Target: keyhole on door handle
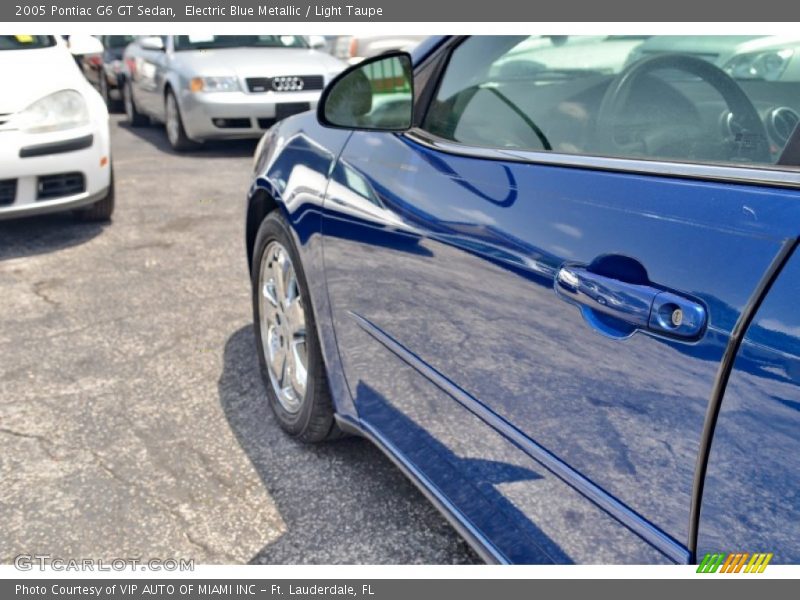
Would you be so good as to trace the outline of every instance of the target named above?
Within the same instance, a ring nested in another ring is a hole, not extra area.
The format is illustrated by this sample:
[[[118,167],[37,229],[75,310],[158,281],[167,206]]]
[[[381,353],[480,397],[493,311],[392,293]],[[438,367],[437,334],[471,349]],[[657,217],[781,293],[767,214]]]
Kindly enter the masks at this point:
[[[634,259],[617,255],[604,255],[589,265],[565,264],[558,270],[554,283],[554,289],[560,297],[578,306],[586,321],[594,328],[605,335],[618,339],[628,337],[638,330],[647,331],[661,336],[685,340],[697,340],[704,334],[707,321],[707,311],[702,303],[691,297],[650,282],[644,267]]]

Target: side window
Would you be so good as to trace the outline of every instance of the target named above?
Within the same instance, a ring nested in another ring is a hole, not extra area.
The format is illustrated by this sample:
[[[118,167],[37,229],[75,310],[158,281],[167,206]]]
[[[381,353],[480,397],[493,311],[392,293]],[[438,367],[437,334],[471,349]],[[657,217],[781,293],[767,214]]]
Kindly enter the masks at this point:
[[[800,38],[760,36],[474,36],[454,49],[422,126],[436,136],[467,145],[588,155],[747,165],[775,165],[800,119]]]

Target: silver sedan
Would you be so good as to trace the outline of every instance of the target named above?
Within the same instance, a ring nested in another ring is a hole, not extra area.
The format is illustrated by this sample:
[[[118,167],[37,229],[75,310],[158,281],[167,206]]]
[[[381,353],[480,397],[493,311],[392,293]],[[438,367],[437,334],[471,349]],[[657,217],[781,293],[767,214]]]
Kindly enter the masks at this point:
[[[124,58],[126,75],[123,95],[128,122],[133,126],[145,125],[151,118],[165,124],[170,145],[177,150],[186,150],[205,140],[232,138],[256,138],[277,121],[287,116],[314,108],[325,85],[346,66],[342,61],[310,47],[305,37],[289,35],[252,35],[230,36],[188,35],[184,36],[146,36],[138,38],[125,49]]]

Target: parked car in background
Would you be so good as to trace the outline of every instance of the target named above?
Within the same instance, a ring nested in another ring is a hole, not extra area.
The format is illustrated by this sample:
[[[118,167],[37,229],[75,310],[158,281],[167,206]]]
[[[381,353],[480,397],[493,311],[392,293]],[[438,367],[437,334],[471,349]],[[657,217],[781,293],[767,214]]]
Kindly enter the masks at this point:
[[[488,562],[693,563],[709,552],[767,552],[775,563],[800,563],[800,228],[800,128],[776,137],[764,117],[777,108],[800,111],[800,77],[755,80],[676,48],[628,63],[604,38],[541,39],[521,35],[430,38],[413,52],[376,56],[348,69],[325,90],[316,114],[295,115],[270,128],[257,147],[246,212],[246,250],[250,268],[257,353],[270,406],[284,431],[304,441],[321,441],[356,432],[378,445],[428,496]],[[563,57],[591,55],[594,47],[603,60],[576,64]],[[714,43],[699,35],[694,47]]]
[[[102,99],[81,74],[63,39],[46,35],[2,35],[0,39],[0,116],[0,219],[75,209],[81,218],[92,220],[110,220],[114,207],[114,188],[109,140],[108,112]],[[76,41],[72,49],[76,53],[84,45]]]
[[[387,36],[383,35],[375,35],[371,36],[338,36],[333,44],[332,53],[339,58],[354,64],[366,58],[393,51],[403,51],[410,52],[428,36],[410,35]]]
[[[330,41],[336,38],[336,36],[310,35],[305,37],[310,48],[317,50],[321,50],[330,53],[331,46],[330,45]]]
[[[756,86],[761,82],[785,82],[791,84],[800,81],[800,36],[654,36],[634,48],[627,60],[629,64],[646,58],[675,52],[711,62],[737,81]],[[771,98],[766,103],[756,96],[754,104],[764,124],[768,137],[774,148],[782,148],[800,121],[800,112],[792,95],[793,91],[789,85],[789,94],[782,103]],[[739,127],[733,111],[726,111],[720,116],[719,126],[730,134],[736,134]]]
[[[170,145],[177,150],[188,150],[198,143],[211,139],[256,138],[282,118],[314,108],[325,85],[345,67],[344,63],[324,52],[310,48],[306,37],[287,35],[243,35],[237,36],[186,35],[139,37],[124,52],[125,70],[124,103],[128,122],[135,127],[144,124],[151,118],[164,123]]]
[[[627,62],[634,62],[646,57],[669,52],[677,52],[707,60],[715,64],[736,78],[742,80],[750,79],[772,81],[783,79],[790,81],[800,80],[800,36],[778,35],[770,36],[653,36],[633,50]]]
[[[550,36],[533,36],[518,45],[492,66],[496,75],[525,77],[525,72],[537,71],[554,72],[561,70],[573,72],[579,70],[589,70],[607,73],[615,73],[621,71],[632,52],[646,40],[649,36],[623,35],[599,36],[575,36],[554,35]]]
[[[84,55],[80,58],[79,63],[83,72],[87,79],[99,92],[105,101],[109,111],[117,111],[122,109],[122,91],[124,84],[124,71],[122,57],[125,48],[136,36],[124,35],[103,35],[97,37],[103,45],[102,52]]]

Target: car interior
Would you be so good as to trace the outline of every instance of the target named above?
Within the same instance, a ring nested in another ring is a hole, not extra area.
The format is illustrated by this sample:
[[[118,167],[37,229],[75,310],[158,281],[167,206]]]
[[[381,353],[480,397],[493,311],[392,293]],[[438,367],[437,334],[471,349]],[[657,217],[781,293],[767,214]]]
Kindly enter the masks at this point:
[[[635,44],[606,50],[612,38],[584,40],[579,36],[558,36],[557,40],[540,37],[538,46],[531,38],[476,36],[465,41],[453,51],[436,95],[425,117],[423,128],[439,137],[473,146],[632,158],[762,165],[776,164],[800,118],[800,77],[775,76],[775,69],[763,78],[751,70],[742,78],[741,70],[712,63],[706,55],[661,51],[630,61]],[[769,50],[777,56],[793,56],[794,47]],[[569,53],[569,60],[557,60],[559,53]]]

